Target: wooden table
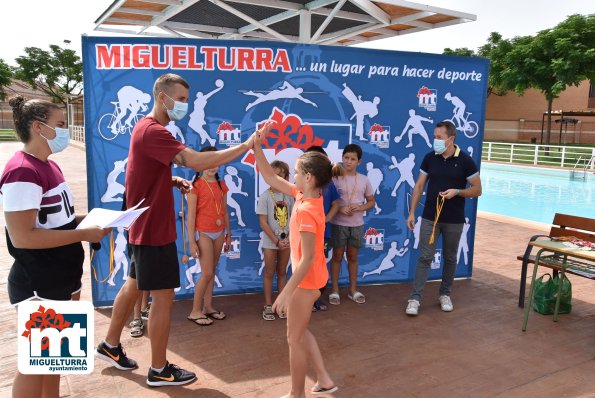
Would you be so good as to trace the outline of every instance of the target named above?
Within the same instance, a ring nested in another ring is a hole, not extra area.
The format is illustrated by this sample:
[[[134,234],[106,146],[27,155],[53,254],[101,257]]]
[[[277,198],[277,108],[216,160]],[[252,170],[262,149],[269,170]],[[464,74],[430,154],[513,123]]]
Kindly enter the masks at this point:
[[[554,312],[553,320],[557,321],[562,286],[565,270],[570,269],[575,273],[579,273],[591,278],[595,277],[595,250],[588,250],[577,248],[568,247],[564,242],[549,240],[536,240],[528,244],[539,249],[536,255],[529,294],[528,303],[525,307],[524,320],[522,330],[526,331],[530,311],[531,312],[535,286],[535,281],[537,272],[540,262],[559,269],[561,273],[559,281],[558,292]]]

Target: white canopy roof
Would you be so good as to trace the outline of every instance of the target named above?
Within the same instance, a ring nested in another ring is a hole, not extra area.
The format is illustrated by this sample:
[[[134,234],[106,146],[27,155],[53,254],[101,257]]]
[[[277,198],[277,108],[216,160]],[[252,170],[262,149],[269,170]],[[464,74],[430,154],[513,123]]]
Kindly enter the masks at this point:
[[[192,37],[215,39],[230,39],[273,40],[315,44],[348,45],[474,21],[477,17],[472,14],[400,0],[304,0],[115,0],[95,22],[95,30],[149,36]]]

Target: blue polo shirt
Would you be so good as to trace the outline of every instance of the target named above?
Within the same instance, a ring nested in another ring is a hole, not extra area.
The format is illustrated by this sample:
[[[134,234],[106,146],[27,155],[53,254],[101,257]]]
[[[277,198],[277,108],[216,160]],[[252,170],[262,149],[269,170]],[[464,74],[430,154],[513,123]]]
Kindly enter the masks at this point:
[[[428,176],[428,184],[426,192],[426,198],[422,217],[433,222],[435,217],[436,209],[436,200],[441,192],[445,191],[452,188],[459,189],[466,189],[468,180],[479,174],[476,164],[471,157],[455,145],[455,151],[453,155],[447,158],[432,151],[425,156],[420,167],[420,173]],[[465,223],[464,214],[465,198],[458,196],[445,201],[443,208],[438,221],[448,223]]]

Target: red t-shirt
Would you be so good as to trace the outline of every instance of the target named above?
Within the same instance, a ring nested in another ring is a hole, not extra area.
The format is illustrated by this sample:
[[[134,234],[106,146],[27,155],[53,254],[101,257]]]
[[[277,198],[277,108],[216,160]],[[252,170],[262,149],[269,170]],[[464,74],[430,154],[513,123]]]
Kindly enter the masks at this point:
[[[304,289],[318,289],[326,285],[328,281],[328,271],[324,254],[324,246],[325,216],[323,204],[323,197],[303,199],[303,192],[298,192],[294,186],[292,193],[296,199],[290,221],[290,243],[292,267],[297,267],[301,261],[302,255],[301,237],[299,232],[309,232],[315,234],[314,260],[308,272],[304,277],[298,286]]]
[[[196,195],[197,199],[195,221],[195,230],[202,232],[218,232],[224,230],[226,226],[225,219],[225,202],[224,197],[228,190],[227,186],[224,182],[220,182],[221,186],[216,181],[208,182],[199,177],[194,183],[190,193]],[[217,219],[220,219],[220,225],[217,225]]]
[[[173,158],[186,147],[173,138],[167,129],[151,117],[144,117],[134,127],[130,143],[128,162],[126,170],[126,203],[128,209],[144,199],[141,207],[149,206],[149,209],[142,214],[129,229],[129,242],[136,245],[163,246],[176,240],[176,235],[171,166]]]

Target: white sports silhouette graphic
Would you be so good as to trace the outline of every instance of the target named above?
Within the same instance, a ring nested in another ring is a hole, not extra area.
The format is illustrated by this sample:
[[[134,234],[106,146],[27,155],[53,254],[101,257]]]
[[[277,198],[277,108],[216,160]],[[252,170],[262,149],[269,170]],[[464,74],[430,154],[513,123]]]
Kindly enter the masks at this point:
[[[357,95],[348,87],[346,83],[342,83],[344,88],[342,92],[343,94],[352,105],[355,112],[350,119],[356,118],[356,136],[362,141],[368,141],[364,136],[364,117],[374,118],[378,113],[378,105],[380,102],[380,97],[375,96],[372,101],[366,101],[362,100],[361,95]]]
[[[114,135],[118,134],[118,130],[117,127],[128,111],[130,112],[128,117],[125,121],[123,125],[133,128],[132,121],[139,111],[146,112],[148,108],[147,105],[151,100],[151,95],[140,90],[132,86],[124,86],[117,92],[118,104],[116,107],[118,113],[115,115],[115,119],[110,127]]]
[[[390,196],[396,197],[398,189],[403,182],[407,182],[412,189],[416,183],[413,177],[413,169],[415,166],[415,153],[410,153],[407,158],[405,158],[399,163],[395,157],[391,156],[392,165],[388,166],[388,169],[391,170],[396,168],[399,171],[400,175]]]
[[[384,176],[381,170],[377,168],[376,169],[371,161],[366,164],[367,170],[367,176],[370,182],[375,195],[380,195],[379,188],[383,180]],[[375,215],[379,214],[382,210],[378,205],[378,200],[375,203]]]
[[[125,189],[124,185],[120,184],[117,179],[120,174],[124,173],[128,158],[128,157],[122,160],[118,160],[114,161],[114,169],[108,174],[107,179],[107,186],[106,191],[103,195],[100,200],[104,203],[113,202],[121,202],[123,201],[122,197],[117,197],[117,195],[123,195]]]
[[[365,278],[366,276],[375,274],[379,275],[383,272],[387,270],[395,267],[395,263],[393,261],[397,256],[401,257],[409,250],[408,247],[409,239],[406,239],[403,244],[403,247],[399,249],[397,241],[392,241],[389,249],[387,254],[381,262],[381,264],[375,269],[369,272],[364,272],[361,278]]]
[[[173,138],[179,141],[183,144],[185,144],[185,140],[183,134],[181,130],[175,123],[175,121],[171,120],[165,127],[171,134]]]
[[[238,176],[238,171],[235,167],[231,166],[226,166],[226,174],[224,180],[228,188],[227,197],[227,205],[234,210],[230,215],[236,214],[238,221],[238,225],[245,228],[246,224],[243,222],[242,215],[242,211],[240,206],[238,202],[233,198],[232,194],[240,194],[247,197],[248,193],[242,191],[242,179]]]
[[[469,250],[468,241],[468,232],[470,228],[470,221],[468,217],[465,217],[465,224],[463,225],[463,229],[459,243],[458,247],[457,258],[457,264],[458,264],[460,257],[462,251],[464,258],[464,264],[467,265],[468,263],[468,254]]]
[[[201,273],[202,271],[199,259],[193,257],[189,257],[189,260],[187,264],[187,268],[185,273],[188,283],[185,290],[189,290],[194,288],[195,284],[193,275],[196,274]],[[214,280],[218,288],[223,287],[217,275],[215,273]],[[191,261],[195,261],[194,265],[190,265]]]
[[[264,255],[263,248],[263,242],[265,233],[262,230],[259,234],[259,239],[260,237],[259,243],[257,249],[260,256],[261,264],[260,269],[259,267],[258,275],[261,276],[263,271],[265,267]]]
[[[252,102],[247,105],[245,110],[247,111],[251,108],[261,103],[268,101],[272,101],[280,99],[297,99],[303,102],[311,105],[318,108],[317,104],[303,97],[302,96],[303,90],[301,87],[297,87],[292,86],[288,81],[284,81],[282,85],[277,89],[270,91],[265,94],[259,92],[255,92],[251,90],[244,92],[244,96],[245,95],[253,96],[257,98]]]
[[[468,146],[467,151],[470,157],[473,157],[473,152],[474,150],[472,146]]]
[[[426,118],[416,114],[414,109],[409,109],[409,117],[403,130],[401,134],[394,139],[396,143],[399,143],[404,135],[407,133],[408,135],[408,143],[405,148],[409,148],[413,146],[413,134],[417,134],[421,136],[424,140],[428,147],[433,147],[428,137],[428,134],[425,129],[422,122],[426,122],[433,123],[433,119]]]
[[[479,130],[478,124],[474,121],[468,120],[472,112],[466,112],[466,106],[464,102],[459,98],[455,96],[449,92],[445,94],[445,99],[451,102],[454,107],[453,110],[453,117],[449,120],[455,125],[456,129],[463,132],[467,138],[474,138],[478,134]]]
[[[224,87],[224,82],[220,79],[216,79],[215,84],[216,88],[207,94],[203,94],[203,92],[197,92],[193,106],[193,110],[189,118],[188,126],[198,134],[201,140],[201,145],[208,141],[210,146],[215,146],[215,139],[211,138],[210,136],[204,128],[206,124],[205,115],[205,110],[208,99]]]
[[[420,238],[421,218],[423,217],[419,216],[418,216],[416,220],[416,221],[413,232],[414,236],[414,242],[413,249],[417,249],[419,244]]]
[[[118,227],[117,230],[118,233],[115,239],[114,258],[114,268],[107,282],[111,286],[115,286],[115,281],[114,281],[116,274],[120,271],[121,267],[123,269],[122,276],[122,280],[126,281],[128,277],[128,260],[125,253],[127,246],[127,241],[122,227]]]

